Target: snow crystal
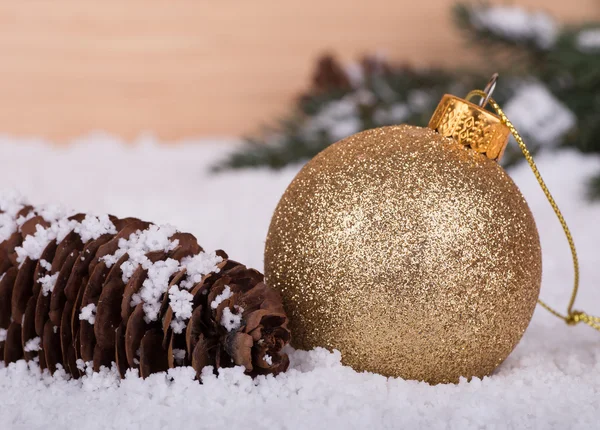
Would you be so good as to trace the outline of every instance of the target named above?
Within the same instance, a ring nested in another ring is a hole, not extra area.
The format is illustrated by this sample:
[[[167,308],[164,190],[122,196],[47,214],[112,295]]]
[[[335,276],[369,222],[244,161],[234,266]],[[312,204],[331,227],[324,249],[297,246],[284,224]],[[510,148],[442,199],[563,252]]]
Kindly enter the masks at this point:
[[[471,12],[471,18],[474,25],[479,28],[487,30],[501,37],[516,41],[529,41],[535,43],[540,49],[547,49],[553,46],[558,36],[558,26],[551,16],[543,12],[530,12],[518,6],[500,5],[494,6],[485,6],[473,8]]]
[[[175,316],[181,318],[187,319],[191,317],[192,311],[192,305],[193,295],[185,290],[180,290],[175,284],[169,291],[169,302]]]
[[[184,349],[179,349],[175,348],[174,350],[173,348],[173,355],[176,362],[181,363],[185,358],[186,354],[186,350]]]
[[[0,342],[4,342],[6,339],[7,334],[7,330],[2,328],[0,328]]]
[[[83,360],[84,359],[77,359],[76,361],[76,365],[78,369],[79,370],[83,372],[84,370],[85,372],[86,364]]]
[[[229,286],[227,285],[226,285],[221,293],[215,297],[215,298],[211,303],[211,308],[216,310],[218,306],[225,300],[229,299],[233,294]]]
[[[22,349],[26,352],[32,352],[41,350],[41,339],[40,337],[36,337],[32,339],[31,339],[26,342],[24,348]]]
[[[170,278],[173,274],[180,270],[179,261],[169,258],[164,261],[158,261],[149,267],[147,279],[143,283],[141,288],[138,294],[143,303],[143,308],[145,313],[145,317],[146,322],[156,321],[158,317],[162,303],[163,295],[167,292]]]
[[[95,321],[96,309],[96,305],[92,303],[90,303],[81,309],[81,311],[79,317],[80,320],[84,320],[88,321],[91,325],[94,325]]]
[[[53,291],[54,288],[58,277],[58,273],[53,274],[55,275],[46,275],[43,277],[39,278],[38,283],[40,283],[42,287],[42,292],[43,296],[46,296]]]
[[[242,318],[242,314],[244,310],[242,307],[236,305],[234,308],[236,313],[232,312],[229,307],[224,307],[222,317],[220,323],[224,327],[229,331],[237,330],[241,326]]]
[[[214,252],[203,252],[197,255],[184,258],[181,263],[181,266],[186,268],[186,279],[180,282],[180,286],[188,290],[201,281],[203,276],[212,272],[218,272],[217,265],[222,262],[222,258]]]
[[[53,326],[53,332],[56,334],[58,331],[58,326]]]
[[[181,290],[175,285],[169,289],[169,304],[174,314],[174,318],[171,323],[171,326],[175,333],[182,333],[186,326],[184,321],[191,317],[193,309],[192,307],[193,295],[186,290]]]
[[[73,229],[75,233],[79,234],[83,243],[86,243],[91,240],[95,240],[106,234],[117,234],[116,228],[106,213],[100,216],[86,215],[85,218],[80,223],[76,223]]]
[[[589,29],[583,30],[577,35],[576,40],[576,45],[579,50],[586,53],[596,53],[600,51],[600,28]]]
[[[186,328],[187,327],[185,321],[179,318],[174,318],[171,322],[170,326],[172,329],[174,333],[178,334],[183,333],[183,332]]]
[[[264,356],[264,360],[267,364],[271,365],[273,364],[273,360],[271,356],[269,354],[265,354]]]
[[[40,259],[39,262],[40,266],[45,269],[45,270],[50,271],[52,267],[51,263],[50,263],[44,259]]]
[[[44,250],[52,240],[56,240],[56,235],[52,233],[51,229],[47,229],[37,224],[35,235],[28,235],[25,239],[20,247],[16,247],[15,250],[17,254],[17,262],[22,263],[28,258],[34,260],[38,260]]]

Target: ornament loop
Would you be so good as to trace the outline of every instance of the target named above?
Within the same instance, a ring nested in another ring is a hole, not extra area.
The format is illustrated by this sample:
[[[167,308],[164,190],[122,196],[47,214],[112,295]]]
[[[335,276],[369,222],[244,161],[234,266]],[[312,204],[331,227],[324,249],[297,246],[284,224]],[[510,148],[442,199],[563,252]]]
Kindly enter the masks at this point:
[[[494,91],[496,86],[499,75],[498,73],[494,73],[486,85],[484,89],[485,97],[482,96],[482,97],[479,103],[479,106],[483,108],[486,106]]]

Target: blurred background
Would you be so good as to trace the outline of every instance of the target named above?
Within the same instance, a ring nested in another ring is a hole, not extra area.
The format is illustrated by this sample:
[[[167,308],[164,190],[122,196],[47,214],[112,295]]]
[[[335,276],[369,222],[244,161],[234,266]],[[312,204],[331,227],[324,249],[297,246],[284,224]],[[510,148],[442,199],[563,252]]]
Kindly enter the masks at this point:
[[[585,152],[600,152],[600,0],[519,0],[514,2],[460,3],[450,0],[430,0],[423,2],[376,0],[345,2],[337,0],[286,2],[271,0],[182,0],[175,2],[139,0],[95,2],[56,0],[0,3],[0,133],[12,136],[35,136],[60,145],[94,131],[105,131],[129,143],[147,131],[166,143],[192,138],[200,140],[211,137],[244,137],[249,144],[215,165],[216,169],[261,166],[279,167],[309,158],[334,141],[365,128],[404,122],[425,125],[442,93],[464,94],[470,89],[483,87],[494,70],[502,75],[496,96],[534,148],[569,145]],[[508,153],[506,163],[517,161],[517,155]]]

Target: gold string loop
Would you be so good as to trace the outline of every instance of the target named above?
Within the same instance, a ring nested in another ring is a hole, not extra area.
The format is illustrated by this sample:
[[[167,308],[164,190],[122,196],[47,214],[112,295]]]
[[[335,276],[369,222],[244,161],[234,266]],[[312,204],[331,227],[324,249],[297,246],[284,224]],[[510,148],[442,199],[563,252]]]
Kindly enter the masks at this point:
[[[465,99],[469,100],[475,96],[479,96],[486,100],[493,107],[503,124],[507,126],[518,144],[531,169],[548,201],[552,207],[562,227],[570,247],[573,262],[574,274],[574,280],[572,292],[567,308],[567,313],[564,315],[554,309],[541,300],[537,300],[540,305],[554,315],[562,319],[569,325],[575,325],[581,322],[586,324],[600,332],[600,317],[596,317],[577,310],[573,310],[574,303],[579,289],[579,263],[576,248],[569,228],[558,206],[546,185],[534,161],[532,156],[518,132],[494,99],[489,96],[489,92],[485,92],[480,90],[472,90]]]

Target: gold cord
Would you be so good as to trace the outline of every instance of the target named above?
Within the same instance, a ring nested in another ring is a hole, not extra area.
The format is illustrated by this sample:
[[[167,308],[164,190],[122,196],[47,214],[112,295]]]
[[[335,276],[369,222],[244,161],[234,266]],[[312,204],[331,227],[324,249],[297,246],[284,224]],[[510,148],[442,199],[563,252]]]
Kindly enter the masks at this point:
[[[571,233],[563,216],[558,206],[542,178],[533,158],[520,135],[495,100],[491,98],[488,94],[480,90],[472,90],[465,99],[470,100],[473,96],[488,97],[488,102],[494,109],[501,120],[510,130],[521,150],[547,199],[552,207],[563,229],[570,247],[573,262],[574,274],[574,284],[570,300],[567,309],[567,314],[563,315],[541,300],[537,300],[540,305],[554,315],[562,319],[569,325],[575,325],[582,322],[595,329],[600,331],[600,317],[592,316],[580,311],[573,310],[574,303],[579,289],[579,265],[576,248]]]

